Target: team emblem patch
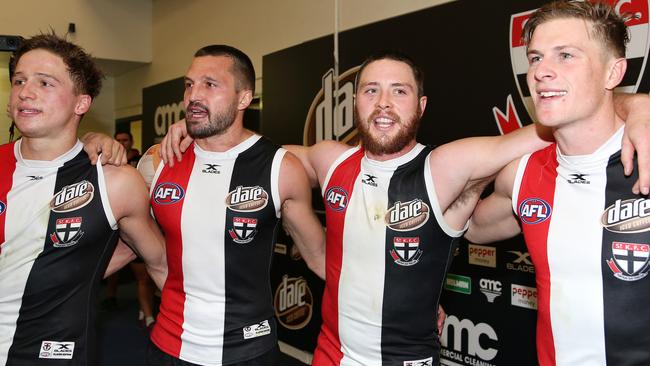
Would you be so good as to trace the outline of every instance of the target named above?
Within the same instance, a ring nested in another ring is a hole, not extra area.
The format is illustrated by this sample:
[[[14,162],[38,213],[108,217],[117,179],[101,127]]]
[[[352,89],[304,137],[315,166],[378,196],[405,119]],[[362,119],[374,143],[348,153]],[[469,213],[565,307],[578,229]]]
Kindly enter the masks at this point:
[[[73,217],[69,218],[60,218],[55,221],[55,232],[49,235],[54,247],[69,247],[75,245],[85,233],[81,230],[82,222],[82,217]]]
[[[646,244],[618,242],[612,242],[612,258],[606,261],[616,278],[626,281],[635,281],[643,278],[647,275],[649,268],[650,245]]]
[[[385,216],[385,222],[388,227],[396,231],[409,231],[417,229],[424,225],[429,220],[430,210],[427,204],[420,199],[415,199],[404,203],[399,201],[395,202],[393,206],[389,208]]]
[[[238,186],[235,190],[229,192],[225,199],[225,203],[227,207],[234,211],[241,212],[253,212],[261,210],[266,207],[269,199],[269,195],[262,187],[258,186],[248,187]]]
[[[173,204],[180,201],[184,196],[184,192],[183,188],[179,185],[175,183],[169,182],[165,182],[158,184],[154,190],[154,201],[157,203],[162,205]]]
[[[528,198],[521,202],[519,206],[519,216],[522,222],[526,224],[537,224],[542,222],[546,220],[550,217],[552,212],[551,207],[547,202],[542,199],[538,198]]]
[[[64,187],[58,192],[54,196],[50,202],[50,207],[53,212],[62,213],[68,212],[79,209],[89,204],[94,196],[94,186],[88,181],[84,180],[84,181],[72,184]]]
[[[430,357],[429,358],[417,360],[405,361],[403,362],[403,366],[433,366],[433,359],[434,358]]]
[[[229,230],[229,234],[235,243],[244,244],[251,242],[254,238],[257,232],[256,225],[257,227],[257,219],[250,218],[234,217],[233,220],[233,228]]]
[[[390,252],[391,256],[396,264],[404,266],[411,266],[417,264],[423,252],[419,247],[420,239],[419,237],[394,237],[393,242],[393,248]]]
[[[5,212],[6,208],[6,204],[4,202],[0,201],[0,215],[1,215]]]
[[[629,14],[633,17],[626,22],[630,36],[630,42],[627,46],[626,54],[627,62],[626,75],[616,90],[633,93],[637,92],[640,83],[643,76],[649,49],[649,29],[648,18],[649,0],[606,0],[620,14]],[[535,9],[512,15],[510,25],[510,44],[511,63],[514,76],[519,95],[525,106],[530,117],[535,119],[534,107],[527,83],[526,76],[528,69],[528,61],[526,53],[526,47],[522,39],[522,31],[525,24],[535,10]]]
[[[607,231],[618,233],[636,233],[645,232],[650,230],[650,199],[639,198],[637,199],[617,200],[615,203],[606,208],[601,217],[601,224]]]
[[[44,359],[71,359],[73,358],[75,342],[67,342],[47,341],[43,341],[40,348],[39,354],[39,358]]]
[[[335,186],[328,189],[325,194],[325,201],[328,207],[334,211],[343,211],[347,207],[348,201],[348,195],[347,191],[342,188],[343,187]]]

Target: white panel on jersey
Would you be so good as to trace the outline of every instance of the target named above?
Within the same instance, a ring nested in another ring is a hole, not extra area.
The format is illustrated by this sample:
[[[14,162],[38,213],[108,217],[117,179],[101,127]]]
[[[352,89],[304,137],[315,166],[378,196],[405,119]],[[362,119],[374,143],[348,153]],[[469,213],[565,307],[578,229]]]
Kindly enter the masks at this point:
[[[223,204],[214,204],[223,202],[228,192],[233,166],[232,161],[209,158],[219,155],[201,151],[195,144],[196,161],[187,187],[181,223],[183,250],[182,264],[186,297],[184,311],[184,331],[181,336],[182,342],[180,358],[192,362],[199,360],[213,360],[219,364],[222,360],[225,304],[225,269],[223,240],[218,240],[225,234],[225,212]],[[219,163],[220,174],[206,174],[201,171],[207,163]],[[215,184],[215,178],[223,182],[219,184]]]
[[[548,236],[548,259],[550,275],[550,314],[555,344],[556,360],[557,365],[606,364],[605,346],[602,271],[602,229],[600,219],[605,203],[606,175],[603,171],[606,167],[611,154],[620,149],[620,142],[623,130],[621,128],[606,144],[593,154],[584,156],[562,156],[558,150],[558,172],[552,216]],[[570,174],[583,174],[587,183],[568,183],[576,180]]]

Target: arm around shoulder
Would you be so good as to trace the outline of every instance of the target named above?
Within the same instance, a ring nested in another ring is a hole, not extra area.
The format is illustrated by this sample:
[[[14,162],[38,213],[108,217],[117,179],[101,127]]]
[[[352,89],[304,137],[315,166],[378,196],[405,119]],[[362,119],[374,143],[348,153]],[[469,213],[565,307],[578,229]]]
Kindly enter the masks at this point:
[[[310,187],[317,187],[323,183],[329,169],[337,158],[347,150],[352,147],[338,141],[325,140],[309,147],[300,145],[284,145],[283,147],[296,156],[302,164],[309,179]]]

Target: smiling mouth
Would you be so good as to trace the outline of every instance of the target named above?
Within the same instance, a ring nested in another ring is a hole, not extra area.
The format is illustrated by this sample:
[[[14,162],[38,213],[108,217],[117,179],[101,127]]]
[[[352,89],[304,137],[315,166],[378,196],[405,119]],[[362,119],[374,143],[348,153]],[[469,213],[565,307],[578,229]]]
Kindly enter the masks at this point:
[[[538,94],[542,99],[546,98],[561,97],[566,95],[568,93],[565,91],[545,91],[543,92],[539,92]]]

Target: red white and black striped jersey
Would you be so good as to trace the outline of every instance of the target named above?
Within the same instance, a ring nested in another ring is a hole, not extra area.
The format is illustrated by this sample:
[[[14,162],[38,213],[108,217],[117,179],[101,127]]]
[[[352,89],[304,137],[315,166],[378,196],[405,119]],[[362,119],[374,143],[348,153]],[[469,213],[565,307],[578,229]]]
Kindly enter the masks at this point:
[[[277,346],[276,330],[270,284],[270,266],[276,231],[278,227],[281,203],[279,195],[278,178],[284,150],[258,135],[254,135],[227,152],[211,152],[203,150],[195,144],[186,151],[181,162],[171,168],[162,164],[158,169],[151,185],[151,206],[156,219],[164,231],[169,272],[163,290],[160,311],[151,339],[164,352],[188,362],[204,365],[225,365],[254,358]]]
[[[593,154],[578,156],[563,156],[555,144],[522,158],[517,174],[513,194],[513,208],[520,219],[525,239],[535,267],[538,296],[537,346],[539,362],[542,366],[557,365],[610,365],[621,366],[650,364],[650,313],[644,309],[650,301],[649,257],[650,251],[650,199],[632,194],[632,185],[638,176],[625,177],[620,159],[621,140],[623,132],[622,128]]]
[[[431,149],[419,144],[404,156],[388,161],[374,161],[366,157],[363,148],[357,147],[346,151],[331,167],[323,187],[327,226],[326,271],[326,287],[323,299],[323,322],[313,363],[317,366],[342,365],[364,366],[437,364],[440,345],[437,333],[437,309],[441,290],[457,239],[463,233],[446,226],[438,203],[428,159]]]
[[[117,224],[109,205],[101,165],[92,166],[80,143],[63,155],[52,161],[37,161],[23,159],[20,153],[21,140],[14,143],[0,146],[0,365],[12,366],[47,365],[93,366],[97,364],[95,334],[95,306],[100,282],[117,241]]]

